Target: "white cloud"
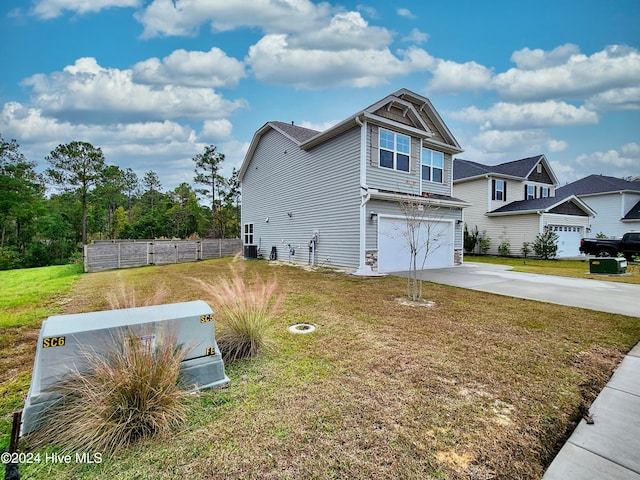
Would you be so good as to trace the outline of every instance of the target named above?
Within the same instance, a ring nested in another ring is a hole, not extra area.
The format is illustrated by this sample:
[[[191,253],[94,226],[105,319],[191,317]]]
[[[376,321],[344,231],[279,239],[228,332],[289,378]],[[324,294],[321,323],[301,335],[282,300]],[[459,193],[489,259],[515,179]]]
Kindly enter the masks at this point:
[[[397,10],[397,14],[400,16],[413,19],[417,17],[408,9],[406,8],[400,8]]]
[[[640,110],[640,87],[627,87],[629,88],[612,89],[593,96],[587,99],[585,106],[592,110],[599,111],[636,110]]]
[[[435,68],[432,69],[433,77],[427,84],[426,89],[428,92],[439,93],[456,93],[473,90],[488,89],[490,85],[492,74],[491,70],[473,61],[467,62],[463,64],[446,60],[437,60],[435,64]]]
[[[590,56],[577,53],[571,46],[558,47],[563,50],[558,54],[557,49],[549,54],[543,54],[537,61],[532,53],[521,51],[514,54],[519,65],[525,65],[527,69],[514,68],[497,75],[493,81],[493,85],[502,98],[521,101],[566,98],[580,98],[619,88],[637,87],[640,76],[640,54],[637,49],[618,45],[612,45]],[[558,64],[561,59],[565,63]]]
[[[481,110],[474,106],[466,108],[460,111],[450,113],[453,118],[463,121],[481,124],[483,130],[498,129],[509,130],[553,127],[592,124],[599,122],[597,114],[583,107],[576,107],[566,103],[549,100],[544,102],[519,104],[500,102],[495,104],[487,110]]]
[[[42,19],[48,19],[57,17],[63,14],[64,10],[81,14],[98,12],[104,9],[115,7],[132,8],[136,8],[142,5],[142,0],[44,0],[37,0],[29,13]]]
[[[143,37],[152,37],[160,35],[186,36],[194,35],[202,24],[209,23],[214,31],[224,31],[243,26],[260,28],[267,33],[282,32],[302,32],[315,30],[318,26],[317,22],[330,16],[330,6],[326,3],[315,4],[308,0],[254,0],[250,2],[243,0],[153,0],[144,10],[136,14],[136,18],[144,27]]]
[[[557,47],[551,51],[545,51],[541,49],[536,49],[532,50],[527,48],[517,51],[512,54],[511,59],[517,66],[520,70],[535,70],[563,65],[573,56],[579,54],[579,46],[572,44],[567,44]]]
[[[299,125],[303,127],[321,132],[326,130],[332,127],[344,119],[340,120],[330,120],[320,123],[309,121],[302,121]]]
[[[561,151],[559,150],[551,150],[551,148],[559,149],[563,150],[567,146],[565,142],[552,139],[545,131],[539,129],[537,130],[517,130],[511,131],[489,130],[484,131],[474,137],[471,141],[473,148],[485,153],[498,153],[506,156],[513,160],[515,155],[518,158],[522,158],[528,155],[538,154],[547,151]]]
[[[195,87],[233,87],[237,85],[240,79],[246,76],[243,63],[233,58],[229,57],[217,47],[213,47],[209,52],[197,51],[187,51],[183,49],[176,50],[161,60],[157,58],[151,58],[138,63],[132,68],[132,82],[161,85],[177,85]]]
[[[416,28],[413,28],[409,34],[402,38],[402,42],[407,42],[419,44],[426,43],[430,36],[426,33],[422,32]]]
[[[604,152],[598,151],[592,153],[579,155],[576,159],[577,164],[592,172],[605,174],[618,177],[637,176],[640,174],[640,145],[634,142],[624,145],[618,150],[611,149]]]
[[[363,50],[354,48],[337,51],[293,48],[289,43],[289,39],[285,34],[267,35],[249,49],[249,53],[246,60],[256,78],[267,83],[291,85],[301,88],[317,88],[333,86],[369,87],[385,84],[394,76],[405,75],[413,71],[424,70],[433,59],[425,52],[415,47],[399,52],[400,57],[395,56],[387,49],[369,49]]]
[[[289,43],[292,48],[315,49],[326,51],[335,51],[353,48],[360,49],[378,49],[386,47],[392,40],[392,35],[387,29],[379,27],[371,27],[358,12],[345,12],[336,14],[327,24],[319,28],[289,36]]]
[[[206,119],[226,117],[245,104],[241,101],[228,101],[212,89],[204,88],[193,88],[170,85],[154,88],[148,85],[138,84],[132,80],[132,71],[101,67],[94,58],[89,57],[79,59],[72,65],[65,67],[62,72],[55,72],[49,75],[37,74],[25,80],[22,84],[32,87],[31,96],[33,106],[42,110],[45,115],[54,115],[63,120],[78,121],[82,123],[113,123],[124,117],[129,121],[140,121],[174,119],[181,118]]]
[[[207,120],[203,122],[203,127],[201,132],[200,139],[202,141],[215,143],[221,140],[225,140],[231,138],[233,124],[228,119],[220,119],[218,120]]]

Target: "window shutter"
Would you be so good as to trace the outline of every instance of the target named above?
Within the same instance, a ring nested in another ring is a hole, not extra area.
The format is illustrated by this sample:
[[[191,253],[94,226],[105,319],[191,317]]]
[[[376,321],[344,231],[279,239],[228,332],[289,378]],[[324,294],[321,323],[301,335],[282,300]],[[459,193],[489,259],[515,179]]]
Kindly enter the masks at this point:
[[[370,165],[376,168],[379,164],[379,144],[378,127],[374,126],[371,126],[371,131],[370,136],[371,140],[370,157]]]
[[[503,197],[503,201],[506,201],[507,199],[507,181],[505,180],[503,184],[504,186]]]
[[[525,183],[524,188],[524,198],[525,200],[529,197],[527,197],[528,191],[528,187]]]
[[[494,179],[492,179],[492,200],[495,200],[496,194],[496,180]]]

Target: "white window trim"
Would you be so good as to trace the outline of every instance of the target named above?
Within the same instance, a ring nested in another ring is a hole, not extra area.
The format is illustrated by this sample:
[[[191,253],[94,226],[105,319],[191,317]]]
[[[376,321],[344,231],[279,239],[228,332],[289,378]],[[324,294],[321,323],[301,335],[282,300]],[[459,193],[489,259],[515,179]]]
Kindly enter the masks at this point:
[[[536,186],[534,185],[527,184],[526,187],[526,191],[525,200],[534,199],[536,198]]]
[[[426,182],[441,185],[445,183],[445,154],[439,151],[430,149],[426,147],[422,146],[421,151],[421,167],[419,172],[420,176],[421,182]],[[442,167],[434,167],[433,162],[433,157],[432,153],[436,152],[442,155],[443,162],[442,163]],[[425,180],[422,176],[422,166],[427,166],[430,170],[430,180]],[[441,181],[439,182],[433,180],[433,169],[438,169],[442,171],[441,177]],[[430,163],[428,164],[425,163],[424,154],[425,150],[430,153]]]
[[[404,173],[411,173],[411,151],[412,145],[411,136],[395,132],[387,129],[379,128],[378,137],[378,167],[387,170],[392,170]],[[392,134],[394,137],[394,149],[392,150],[381,146],[382,131]],[[399,135],[408,138],[409,149],[409,153],[402,152],[398,152],[397,147],[397,139]],[[392,153],[392,167],[388,167],[381,165],[381,156],[380,154],[382,150],[387,151]],[[408,170],[402,170],[397,168],[397,155],[399,154],[408,156]]]
[[[506,180],[496,179],[495,182],[495,191],[493,196],[495,197],[495,201],[505,201],[505,192]],[[498,193],[500,193],[502,197],[503,198],[498,199]],[[501,187],[503,188],[499,188],[499,185],[503,186]]]
[[[246,245],[255,245],[254,240],[254,236],[255,232],[254,228],[254,224],[253,222],[249,222],[244,224],[243,229],[243,244]]]

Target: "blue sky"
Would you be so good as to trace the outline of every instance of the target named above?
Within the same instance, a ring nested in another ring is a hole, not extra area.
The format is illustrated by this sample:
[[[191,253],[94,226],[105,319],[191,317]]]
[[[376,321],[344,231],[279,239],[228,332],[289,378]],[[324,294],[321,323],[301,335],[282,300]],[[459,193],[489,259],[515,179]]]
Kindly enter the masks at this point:
[[[403,87],[429,97],[464,150],[460,157],[489,165],[545,153],[562,184],[593,173],[620,176],[640,176],[640,3],[636,0],[540,0],[536,2],[419,1],[391,2],[379,0],[314,2],[302,0],[3,0],[0,6],[0,132],[6,140],[15,138],[28,158],[44,168],[46,155],[59,144],[81,139],[103,149],[107,163],[132,168],[141,176],[150,169],[158,173],[165,190],[193,180],[193,157],[211,143],[226,155],[225,174],[240,164],[255,131],[271,119],[323,130]]]

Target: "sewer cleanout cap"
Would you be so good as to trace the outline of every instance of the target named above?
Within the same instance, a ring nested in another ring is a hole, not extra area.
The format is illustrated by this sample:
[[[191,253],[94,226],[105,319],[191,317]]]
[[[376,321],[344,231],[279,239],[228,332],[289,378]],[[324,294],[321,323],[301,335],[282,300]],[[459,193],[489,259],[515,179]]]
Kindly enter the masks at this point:
[[[316,328],[316,326],[311,324],[303,323],[299,323],[301,324],[296,324],[289,327],[288,326],[288,330],[290,333],[299,334],[307,334],[313,332]]]

